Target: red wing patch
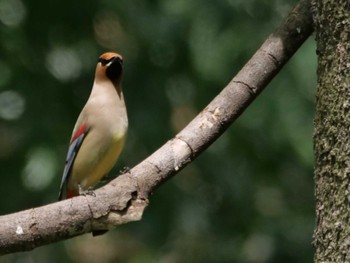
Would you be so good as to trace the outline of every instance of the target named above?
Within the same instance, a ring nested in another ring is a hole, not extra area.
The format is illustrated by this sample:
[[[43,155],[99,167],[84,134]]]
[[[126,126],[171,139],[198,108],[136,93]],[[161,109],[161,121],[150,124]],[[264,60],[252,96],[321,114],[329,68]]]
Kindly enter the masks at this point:
[[[70,143],[71,143],[75,140],[81,135],[84,133],[86,133],[87,129],[87,127],[86,123],[83,123],[77,131],[72,138]]]

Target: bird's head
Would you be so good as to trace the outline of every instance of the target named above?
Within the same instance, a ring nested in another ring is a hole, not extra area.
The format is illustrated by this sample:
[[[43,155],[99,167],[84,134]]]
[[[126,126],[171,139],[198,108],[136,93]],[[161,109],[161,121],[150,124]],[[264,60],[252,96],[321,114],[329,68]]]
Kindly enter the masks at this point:
[[[121,79],[123,70],[123,60],[122,56],[116,53],[110,52],[109,52],[102,54],[99,58],[98,63],[96,69],[96,74],[95,78],[100,80],[104,80],[108,79],[114,83],[119,83]]]

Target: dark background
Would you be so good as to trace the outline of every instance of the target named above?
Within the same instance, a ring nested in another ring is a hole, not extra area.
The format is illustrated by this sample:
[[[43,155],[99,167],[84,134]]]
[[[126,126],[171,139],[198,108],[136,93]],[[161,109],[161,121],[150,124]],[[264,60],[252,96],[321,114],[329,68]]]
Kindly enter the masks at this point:
[[[130,128],[126,148],[114,170],[115,174],[125,166],[134,166],[171,138],[219,93],[287,14],[296,1],[264,0],[162,0],[46,1],[1,0],[0,5],[0,173],[2,181],[0,185],[0,214],[6,214],[51,203],[56,201],[68,142],[76,119],[87,99],[93,82],[95,65],[100,54],[107,51],[115,51],[124,55],[125,71],[123,86],[128,108]],[[311,245],[314,222],[312,131],[313,122],[316,61],[314,40],[309,39],[262,94],[227,132],[196,160],[154,193],[142,221],[125,225],[96,238],[86,235],[36,249],[30,252],[18,253],[0,258],[0,263],[11,262],[127,262],[131,263],[160,262],[311,262],[313,250]]]

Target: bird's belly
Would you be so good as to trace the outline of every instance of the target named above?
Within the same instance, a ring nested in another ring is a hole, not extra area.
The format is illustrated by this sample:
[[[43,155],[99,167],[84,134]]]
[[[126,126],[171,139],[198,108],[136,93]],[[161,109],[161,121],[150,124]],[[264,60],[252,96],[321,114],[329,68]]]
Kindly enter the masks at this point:
[[[75,160],[72,171],[71,186],[72,187],[78,190],[79,186],[83,191],[94,185],[102,179],[112,169],[116,162],[123,148],[125,140],[126,135],[114,134],[107,143],[102,144],[97,140],[89,140],[89,136],[88,135],[81,147],[85,147],[87,149],[80,149],[78,154]],[[97,137],[91,136],[90,138],[95,138]],[[104,142],[105,140],[99,140]],[[84,154],[79,154],[80,153],[86,153]]]

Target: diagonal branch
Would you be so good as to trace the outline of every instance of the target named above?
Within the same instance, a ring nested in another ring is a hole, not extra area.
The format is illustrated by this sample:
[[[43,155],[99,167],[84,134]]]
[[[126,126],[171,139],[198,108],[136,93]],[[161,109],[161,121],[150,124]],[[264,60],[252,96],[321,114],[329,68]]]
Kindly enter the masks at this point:
[[[310,0],[301,0],[275,32],[271,34],[259,49],[242,69],[212,102],[203,110],[179,133],[146,159],[128,172],[121,175],[107,185],[95,191],[94,195],[79,196],[75,198],[37,208],[31,209],[0,217],[0,254],[29,250],[47,244],[97,230],[109,229],[128,222],[140,220],[144,210],[148,204],[148,195],[157,187],[170,178],[194,159],[220,136],[228,127],[249,105],[267,85],[313,31],[310,7]]]

